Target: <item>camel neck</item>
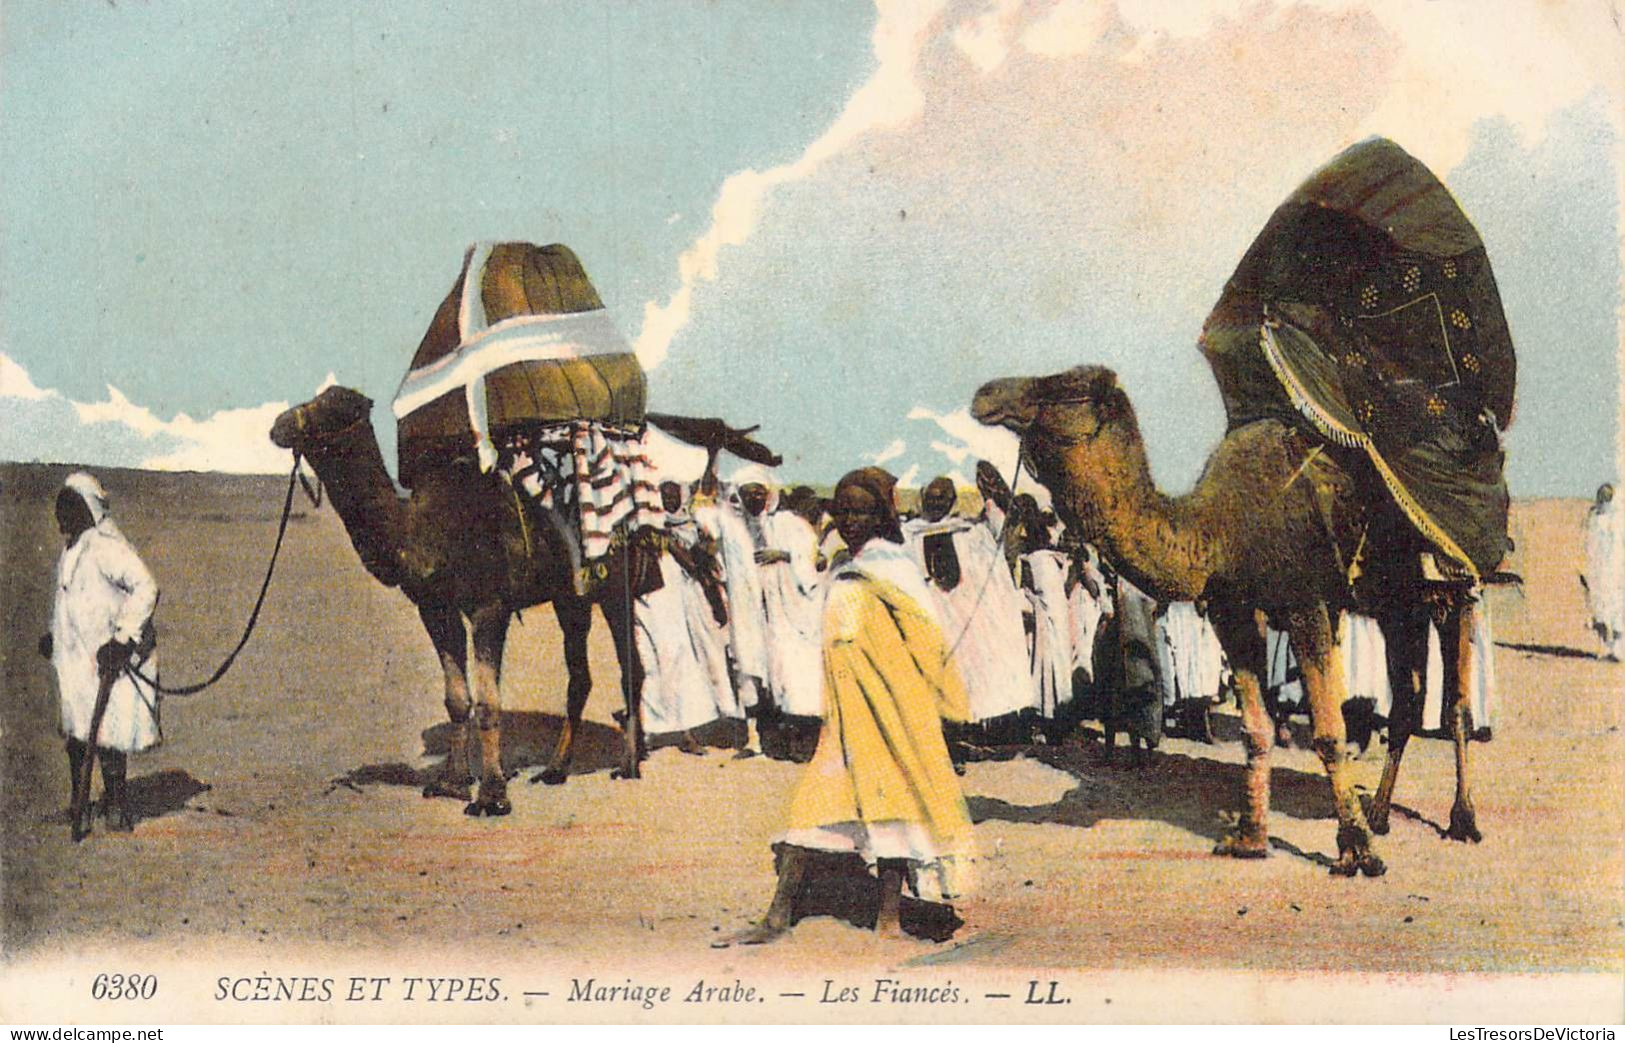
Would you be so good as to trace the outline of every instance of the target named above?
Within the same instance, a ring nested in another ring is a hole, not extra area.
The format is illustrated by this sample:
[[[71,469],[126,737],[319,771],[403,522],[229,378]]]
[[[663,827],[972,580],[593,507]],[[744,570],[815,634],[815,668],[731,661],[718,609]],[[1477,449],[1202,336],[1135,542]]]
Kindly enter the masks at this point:
[[[1142,443],[1134,430],[1132,438],[1118,438],[1114,452],[1101,452],[1106,436],[1088,446],[1075,446],[1064,454],[1065,487],[1077,490],[1067,498],[1075,516],[1082,519],[1085,537],[1099,542],[1115,564],[1134,584],[1159,601],[1193,600],[1201,595],[1208,579],[1201,531],[1188,509],[1190,497],[1172,498],[1155,489]]]
[[[398,586],[402,578],[400,555],[404,529],[404,506],[385,468],[371,423],[364,419],[318,447],[310,448],[306,455],[321,481],[367,571],[386,586]]]

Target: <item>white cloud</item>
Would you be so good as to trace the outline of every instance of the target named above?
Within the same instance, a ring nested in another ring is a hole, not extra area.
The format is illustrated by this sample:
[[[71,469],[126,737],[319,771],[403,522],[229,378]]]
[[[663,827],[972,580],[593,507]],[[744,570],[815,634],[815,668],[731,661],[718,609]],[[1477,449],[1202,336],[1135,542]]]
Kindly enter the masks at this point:
[[[920,466],[917,464],[912,464],[898,477],[897,484],[899,488],[913,488],[917,486],[918,479],[920,472]]]
[[[876,453],[867,453],[861,455],[875,466],[882,466],[888,462],[902,456],[907,450],[907,442],[901,439],[894,439],[883,449]]]
[[[36,387],[23,365],[0,353],[0,400],[6,400],[4,453],[9,458],[133,467],[165,471],[213,471],[233,473],[274,473],[289,468],[290,454],[270,443],[268,432],[275,417],[289,406],[286,402],[273,402],[251,407],[219,410],[200,420],[181,412],[166,421],[108,384],[105,401],[85,403],[68,399],[55,390]],[[321,388],[337,382],[330,372]]]
[[[678,258],[679,287],[665,303],[646,302],[643,324],[633,346],[645,369],[657,368],[666,358],[671,342],[690,320],[696,287],[717,280],[719,257],[724,247],[742,245],[755,232],[766,197],[778,186],[808,178],[828,160],[867,133],[904,124],[918,114],[923,99],[913,77],[920,49],[945,0],[879,0],[879,15],[872,39],[878,67],[872,78],[856,91],[836,120],[795,162],[760,171],[749,169],[731,175],[724,182],[712,210],[710,227]]]
[[[943,455],[952,465],[961,466],[973,457],[993,464],[1008,480],[1013,476],[1019,452],[1019,439],[1006,429],[984,426],[971,417],[966,407],[942,414],[923,406],[916,406],[908,412],[907,419],[911,421],[928,420],[954,441],[933,440],[929,447]]]
[[[0,398],[13,398],[34,401],[47,398],[56,397],[56,392],[35,386],[26,370],[7,355],[0,353]]]
[[[990,73],[1001,65],[1009,51],[1012,24],[1022,5],[1022,0],[994,0],[982,14],[963,22],[954,29],[951,38],[957,48],[983,73]]]
[[[89,425],[102,423],[123,425],[144,438],[151,438],[164,431],[166,425],[145,407],[134,405],[115,387],[109,384],[106,388],[109,400],[99,403],[72,402],[73,407],[81,423]],[[185,414],[178,414],[175,421],[191,421]]]
[[[1113,23],[1115,9],[1109,0],[1059,0],[1047,16],[1033,22],[1021,35],[1020,43],[1032,53],[1055,57],[1079,54],[1094,46],[1106,33]]]
[[[162,429],[183,443],[183,448],[143,459],[140,466],[145,469],[167,471],[214,471],[232,473],[272,473],[286,471],[292,462],[289,453],[270,442],[268,433],[275,418],[289,406],[287,402],[274,402],[246,408],[219,410],[200,422],[180,413]]]

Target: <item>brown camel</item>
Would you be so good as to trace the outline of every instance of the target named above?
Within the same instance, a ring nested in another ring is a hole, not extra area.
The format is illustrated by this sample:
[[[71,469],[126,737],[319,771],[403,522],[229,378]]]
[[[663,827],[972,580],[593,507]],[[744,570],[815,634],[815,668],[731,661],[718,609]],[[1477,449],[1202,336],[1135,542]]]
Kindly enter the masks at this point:
[[[1238,829],[1219,844],[1214,853],[1262,858],[1268,851],[1269,755],[1274,730],[1262,700],[1266,620],[1289,632],[1301,666],[1314,728],[1313,744],[1330,777],[1339,822],[1337,874],[1384,872],[1350,777],[1343,720],[1344,678],[1336,636],[1337,613],[1355,607],[1380,619],[1387,636],[1394,701],[1389,758],[1371,813],[1375,832],[1386,832],[1389,803],[1406,742],[1419,723],[1428,615],[1440,626],[1457,750],[1457,789],[1448,836],[1479,840],[1468,784],[1471,600],[1466,584],[1429,584],[1426,596],[1417,564],[1426,545],[1396,509],[1368,497],[1369,466],[1352,450],[1329,448],[1291,424],[1268,418],[1231,430],[1212,454],[1194,490],[1173,498],[1154,489],[1133,408],[1110,369],[1081,367],[1051,377],[994,381],[977,392],[972,412],[983,423],[1001,425],[1021,435],[1024,463],[1051,492],[1066,525],[1100,547],[1133,582],[1160,600],[1204,600],[1236,678],[1242,708],[1248,758],[1244,812]],[[1362,581],[1350,586],[1346,559],[1363,535]]]
[[[1513,347],[1483,242],[1449,192],[1426,168],[1391,142],[1372,138],[1345,151],[1312,175],[1271,216],[1225,287],[1198,340],[1224,399],[1229,427],[1192,493],[1172,499],[1153,488],[1134,411],[1110,370],[1086,366],[1046,378],[994,381],[977,392],[974,414],[1020,434],[1027,465],[1052,492],[1067,524],[1101,547],[1133,582],[1157,599],[1204,601],[1239,682],[1248,754],[1246,813],[1219,853],[1258,858],[1267,853],[1268,756],[1274,733],[1260,694],[1267,621],[1291,633],[1314,723],[1314,745],[1329,774],[1340,824],[1336,873],[1382,873],[1369,834],[1386,832],[1393,789],[1406,743],[1419,724],[1428,619],[1439,627],[1456,750],[1457,788],[1447,836],[1479,840],[1468,784],[1473,615],[1480,582],[1493,577],[1509,546],[1501,435],[1512,417],[1516,367]],[[1354,794],[1344,753],[1344,675],[1335,638],[1339,612],[1355,608],[1378,619],[1387,638],[1393,699],[1388,762],[1368,822]]]
[[[424,790],[424,796],[471,797],[468,743],[478,735],[481,767],[478,796],[464,807],[469,815],[505,815],[511,810],[501,758],[500,667],[509,620],[517,610],[550,601],[563,634],[568,681],[565,721],[549,766],[539,778],[548,785],[564,783],[570,770],[576,734],[591,686],[587,646],[595,599],[576,595],[569,556],[555,527],[530,520],[511,486],[497,474],[482,474],[471,460],[449,461],[416,475],[410,498],[400,498],[385,468],[370,420],[371,399],[351,389],[335,387],[277,417],[270,434],[273,442],[310,460],[366,569],[378,582],[397,587],[415,604],[439,656],[445,679],[445,705],[455,733],[442,771]],[[638,555],[647,551],[635,540],[607,558],[596,598],[611,629],[622,677],[624,756],[612,778],[637,778],[643,749],[640,706],[642,671],[632,636],[632,610],[642,573]],[[721,421],[663,418],[678,428],[677,437],[704,441],[713,458],[724,447],[777,462],[777,458]],[[468,671],[465,621],[472,634],[475,663]]]

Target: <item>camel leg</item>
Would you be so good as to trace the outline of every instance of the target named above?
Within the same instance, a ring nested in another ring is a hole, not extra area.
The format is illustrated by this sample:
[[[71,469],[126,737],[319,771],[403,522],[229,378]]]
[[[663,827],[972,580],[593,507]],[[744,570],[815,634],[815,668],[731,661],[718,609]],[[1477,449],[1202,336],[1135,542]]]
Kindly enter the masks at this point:
[[[612,778],[641,778],[640,763],[645,754],[642,732],[641,711],[641,695],[643,672],[633,633],[633,604],[631,598],[611,595],[601,603],[613,638],[620,667],[625,713],[623,728],[625,755],[622,768],[612,772]]]
[[[1262,613],[1250,611],[1224,611],[1215,606],[1210,617],[1233,671],[1242,713],[1247,764],[1244,788],[1244,807],[1238,827],[1221,839],[1214,849],[1215,854],[1239,858],[1265,858],[1268,853],[1268,816],[1270,796],[1270,773],[1269,758],[1275,727],[1264,703],[1261,681],[1265,660],[1265,620]]]
[[[464,808],[466,814],[500,816],[511,813],[511,804],[506,795],[506,776],[502,765],[500,675],[503,652],[510,614],[506,606],[498,604],[479,608],[472,616],[475,660],[473,674],[474,714],[481,754],[481,770],[477,799]]]
[[[1471,641],[1475,623],[1476,601],[1470,594],[1464,594],[1446,613],[1445,624],[1440,628],[1444,678],[1444,692],[1453,697],[1450,713],[1455,751],[1456,793],[1446,837],[1453,840],[1479,842],[1483,837],[1476,826],[1476,814],[1469,791],[1469,745],[1474,728],[1471,711],[1471,697],[1476,680],[1476,668]]]
[[[471,795],[472,776],[469,768],[468,749],[472,736],[471,702],[467,679],[467,635],[460,612],[448,605],[418,605],[420,617],[433,642],[444,672],[445,686],[445,703],[451,727],[448,754],[439,774],[423,788],[424,798],[449,797],[467,802]]]
[[[588,649],[588,639],[592,624],[592,602],[576,599],[557,599],[554,603],[556,617],[561,628],[568,676],[566,715],[553,756],[548,767],[539,778],[546,785],[559,785],[567,780],[572,762],[574,741],[592,685]]]
[[[1427,616],[1412,605],[1382,620],[1382,628],[1386,637],[1387,664],[1392,704],[1389,721],[1389,747],[1383,775],[1370,807],[1369,824],[1374,835],[1388,834],[1392,796],[1396,785],[1402,759],[1410,738],[1421,728],[1427,649]]]
[[[1325,605],[1321,603],[1293,618],[1291,631],[1293,646],[1298,657],[1312,717],[1314,738],[1311,743],[1328,773],[1339,822],[1338,837],[1339,858],[1331,870],[1334,875],[1353,876],[1359,873],[1374,877],[1385,873],[1385,865],[1372,849],[1371,834],[1353,787],[1352,772],[1346,749],[1346,732],[1342,713],[1346,684],[1342,655]]]

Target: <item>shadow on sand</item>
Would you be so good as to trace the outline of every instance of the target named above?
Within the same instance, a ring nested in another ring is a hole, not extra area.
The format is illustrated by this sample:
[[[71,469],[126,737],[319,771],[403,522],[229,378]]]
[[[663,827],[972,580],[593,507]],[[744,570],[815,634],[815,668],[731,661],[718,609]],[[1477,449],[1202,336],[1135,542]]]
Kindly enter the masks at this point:
[[[1518,643],[1496,641],[1496,647],[1537,655],[1544,655],[1565,658],[1574,658],[1603,661],[1604,657],[1598,653],[1588,652],[1566,646]]]
[[[210,785],[200,781],[184,770],[173,769],[142,776],[129,778],[128,797],[131,814],[137,822],[158,818],[184,810],[193,798],[212,789]],[[66,804],[41,820],[53,824],[71,822],[71,815]],[[91,804],[96,814],[101,814],[104,808],[105,794],[98,794]]]
[[[1054,748],[1033,748],[1029,752],[1036,759],[1075,778],[1080,783],[1049,805],[1023,806],[980,795],[966,798],[973,822],[993,820],[1030,824],[1049,823],[1086,829],[1106,820],[1158,820],[1216,842],[1229,827],[1219,813],[1220,809],[1239,809],[1246,766],[1162,751],[1151,752],[1142,767],[1128,767],[1126,753],[1119,747],[1115,766],[1104,764],[1102,746],[1095,743]],[[1271,773],[1271,812],[1302,820],[1335,820],[1335,811],[1325,775],[1276,766]],[[1331,864],[1329,859],[1271,839],[1277,849],[1325,866]]]
[[[152,774],[131,778],[128,783],[128,797],[132,814],[138,820],[156,818],[183,810],[191,799],[211,789],[211,785],[201,782],[184,770],[172,769]]]
[[[549,764],[564,722],[563,715],[513,711],[502,712],[502,756],[504,772],[510,778],[527,769],[545,769]],[[625,747],[620,729],[594,722],[582,721],[576,732],[571,775],[581,775],[620,767]],[[369,784],[420,788],[437,776],[439,765],[422,770],[401,762],[362,765],[331,781],[330,788],[342,787],[358,791]],[[449,721],[432,726],[421,733],[425,755],[444,758],[449,752],[454,730]],[[470,765],[478,772],[478,749],[470,747]]]

